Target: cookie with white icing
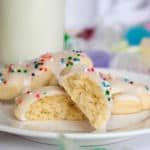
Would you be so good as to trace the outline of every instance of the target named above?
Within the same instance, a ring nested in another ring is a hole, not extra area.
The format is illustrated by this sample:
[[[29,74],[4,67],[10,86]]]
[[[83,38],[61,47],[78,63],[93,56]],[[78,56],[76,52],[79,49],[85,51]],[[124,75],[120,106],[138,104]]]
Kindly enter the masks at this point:
[[[139,112],[150,109],[150,94],[149,87],[144,85],[145,84],[140,84],[128,79],[129,78],[124,78],[114,77],[110,75],[103,74],[103,75],[101,73],[101,77],[103,76],[103,79],[108,80],[110,80],[109,81],[111,85],[111,90],[113,102],[113,105],[112,114],[118,115],[125,114],[130,114]]]
[[[52,58],[51,54],[47,53],[34,60],[17,64],[12,64],[8,65],[1,69],[0,74],[0,100],[12,100],[17,96],[23,92],[27,90],[30,90],[47,85],[49,82],[50,77],[53,75],[49,66],[50,61],[51,63]]]
[[[107,129],[110,130],[111,130],[126,128],[130,127],[129,128],[137,126],[145,120],[147,120],[150,116],[150,94],[148,86],[143,85],[145,84],[140,84],[133,81],[127,78],[122,78],[115,76],[113,76],[109,74],[99,73],[100,77],[104,79],[102,80],[108,81],[110,84],[110,91],[112,95],[113,106],[112,109],[112,114],[110,119],[108,123]]]
[[[80,50],[73,50],[71,51],[65,51],[59,52],[54,54],[53,57],[54,60],[51,64],[50,62],[51,69],[54,75],[50,80],[49,83],[49,85],[58,85],[58,81],[60,74],[64,68],[66,68],[70,69],[74,66],[79,65],[84,65],[90,67],[94,66],[92,61],[85,53]]]
[[[63,89],[57,86],[47,86],[49,87],[45,87],[31,91],[26,91],[28,92],[16,98],[15,103],[14,113],[17,119],[20,120],[83,120],[86,118],[85,117],[72,101],[68,95],[67,95]]]
[[[11,64],[4,67],[0,73],[0,100],[11,100],[13,99],[20,94],[25,91],[30,90],[49,85],[58,85],[58,82],[57,77],[61,71],[64,67],[72,65],[73,61],[71,64],[70,59],[71,56],[73,60],[83,64],[92,65],[92,63],[90,59],[84,54],[80,51],[68,51],[64,52],[61,52],[54,54],[47,53],[43,55],[38,58],[34,59],[33,60],[17,64]],[[61,60],[64,59],[63,61]]]
[[[115,113],[122,114],[127,114],[139,112],[141,111],[150,109],[150,91],[149,93],[145,86],[146,85],[139,84],[132,81],[127,82],[126,80],[125,82],[119,78],[121,85],[117,82],[113,82],[112,85],[112,89],[114,89],[113,87],[115,86],[116,89],[117,85],[120,89],[120,91],[116,92],[113,91],[114,95],[113,97],[114,105],[113,114],[117,114]]]
[[[88,68],[82,65],[78,65],[71,68],[72,69],[67,69],[67,68],[62,72],[59,80],[59,84],[63,87],[77,106],[84,114],[88,119],[90,123],[94,128],[98,129],[106,125],[106,124],[109,119],[111,110],[109,104],[110,102],[111,104],[111,98],[109,90],[108,91],[109,88],[104,89],[102,86],[103,84],[94,68]]]

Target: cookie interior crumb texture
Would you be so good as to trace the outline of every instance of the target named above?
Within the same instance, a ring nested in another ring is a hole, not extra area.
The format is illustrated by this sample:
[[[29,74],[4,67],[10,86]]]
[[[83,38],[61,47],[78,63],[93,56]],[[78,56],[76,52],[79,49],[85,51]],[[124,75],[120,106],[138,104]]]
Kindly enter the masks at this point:
[[[94,81],[90,80],[88,76],[84,74],[82,76],[80,73],[76,73],[64,79],[63,84],[64,87],[67,92],[71,97],[72,99],[89,120],[92,126],[96,128],[100,128],[101,125],[105,124],[109,117],[109,112],[107,103],[104,97],[103,91],[101,91],[100,86],[96,83]]]
[[[66,95],[59,95],[55,96],[49,96],[39,100],[30,105],[28,112],[27,110],[26,115],[27,120],[84,120],[85,118],[85,116],[81,112],[70,99],[70,97]]]

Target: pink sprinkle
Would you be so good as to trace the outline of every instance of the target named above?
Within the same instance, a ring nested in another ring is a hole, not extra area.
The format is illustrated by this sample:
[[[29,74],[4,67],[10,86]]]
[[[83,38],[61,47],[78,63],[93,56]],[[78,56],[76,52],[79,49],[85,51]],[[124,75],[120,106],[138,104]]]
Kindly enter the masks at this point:
[[[9,67],[13,67],[14,65],[15,64],[10,64]]]
[[[88,68],[87,71],[90,72],[90,68]]]
[[[30,64],[29,64],[24,65],[28,68],[29,66],[30,68]]]
[[[49,70],[45,67],[44,70],[46,72]]]
[[[16,103],[18,104],[22,104],[23,100],[21,99],[17,99]]]
[[[95,71],[94,67],[90,67],[92,68],[87,68],[87,71],[90,72],[94,72]]]
[[[8,73],[11,72],[11,71],[14,66],[14,64],[10,64],[9,66],[8,64]]]
[[[42,54],[41,59],[42,59],[46,61],[51,59],[52,57],[53,56],[49,53],[47,53],[43,55]]]
[[[93,72],[96,70],[92,67],[91,70]]]
[[[36,93],[35,96],[37,99],[40,99],[40,93]]]

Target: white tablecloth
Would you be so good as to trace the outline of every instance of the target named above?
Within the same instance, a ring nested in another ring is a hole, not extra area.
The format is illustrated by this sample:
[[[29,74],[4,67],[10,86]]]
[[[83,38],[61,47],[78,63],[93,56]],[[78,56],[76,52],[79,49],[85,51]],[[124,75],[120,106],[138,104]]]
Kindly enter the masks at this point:
[[[0,132],[0,150],[59,150],[59,148],[54,146],[32,142],[22,138],[22,137],[12,135],[5,133]],[[106,150],[150,150],[150,134],[148,135],[144,135],[137,137],[133,139],[128,140],[130,141],[125,141],[120,143],[114,144],[103,146]]]

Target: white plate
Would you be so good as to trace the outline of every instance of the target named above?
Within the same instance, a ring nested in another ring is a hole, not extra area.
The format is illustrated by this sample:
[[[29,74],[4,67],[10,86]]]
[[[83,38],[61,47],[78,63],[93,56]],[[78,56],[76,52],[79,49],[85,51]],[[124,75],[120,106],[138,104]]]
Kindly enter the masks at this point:
[[[34,141],[51,144],[58,144],[58,142],[60,138],[60,133],[63,132],[65,133],[63,134],[66,139],[75,141],[75,143],[77,143],[82,146],[101,145],[108,144],[116,142],[134,137],[138,135],[146,134],[150,134],[150,117],[145,120],[136,124],[126,128],[113,130],[101,133],[97,132],[89,132],[93,130],[92,129],[90,125],[86,122],[54,121],[50,121],[42,123],[40,122],[21,122],[17,121],[13,115],[12,110],[13,106],[12,104],[8,104],[0,103],[0,131],[6,132],[22,136],[31,140]],[[127,77],[132,80],[135,81],[145,83],[145,84],[150,85],[150,79],[147,75],[137,74],[133,73],[124,71],[119,71],[103,69],[98,69],[99,71],[104,72],[108,72],[115,75],[123,77]]]

